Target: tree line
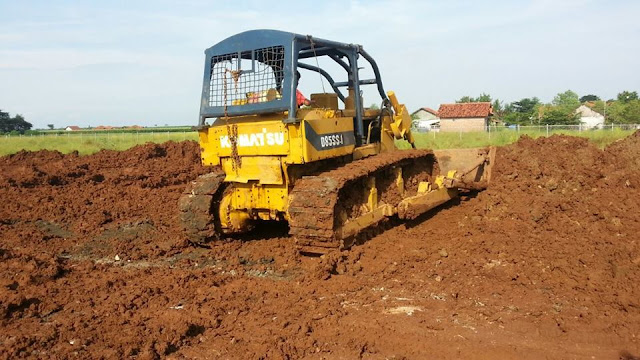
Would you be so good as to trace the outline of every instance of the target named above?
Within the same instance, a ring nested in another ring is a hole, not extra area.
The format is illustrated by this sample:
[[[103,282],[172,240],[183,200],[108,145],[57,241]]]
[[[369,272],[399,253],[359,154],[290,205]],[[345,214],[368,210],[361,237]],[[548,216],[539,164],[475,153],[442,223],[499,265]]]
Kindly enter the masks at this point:
[[[0,111],[0,134],[23,134],[32,128],[32,124],[26,121],[23,115],[17,114],[12,118],[8,112]]]
[[[546,124],[553,125],[575,125],[580,124],[580,116],[575,111],[580,105],[585,104],[595,111],[605,116],[605,122],[609,124],[640,124],[640,102],[637,91],[621,91],[616,98],[604,101],[596,95],[590,94],[581,97],[571,90],[556,94],[551,103],[542,103],[538,97],[525,98],[510,103],[506,103],[498,99],[494,99],[488,94],[484,93],[476,97],[464,96],[457,100],[456,103],[475,102],[492,102],[495,118],[507,124],[532,125]]]

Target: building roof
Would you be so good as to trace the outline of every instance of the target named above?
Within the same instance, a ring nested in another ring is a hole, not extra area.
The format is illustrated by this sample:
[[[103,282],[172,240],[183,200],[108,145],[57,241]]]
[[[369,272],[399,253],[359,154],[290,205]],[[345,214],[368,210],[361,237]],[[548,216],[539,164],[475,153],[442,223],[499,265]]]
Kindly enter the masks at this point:
[[[422,110],[432,114],[437,117],[438,115],[438,111],[432,109],[428,107],[422,107],[412,113],[411,115],[415,114],[420,111]]]
[[[78,126],[68,126],[64,129],[79,130],[80,130],[82,129]]]
[[[603,115],[602,112],[599,111],[595,109],[596,102],[588,101],[583,104],[580,106],[585,106],[589,108],[591,110],[602,115]],[[581,108],[579,107],[576,111],[577,111]],[[608,102],[607,104],[604,105],[608,105]]]
[[[478,102],[474,103],[465,103],[445,104],[441,104],[438,113],[440,118],[484,118],[493,115],[493,110],[490,102]]]
[[[581,105],[577,108],[575,112],[581,115],[581,117],[600,117],[604,118],[604,115],[595,110],[589,103],[584,103],[586,104]]]

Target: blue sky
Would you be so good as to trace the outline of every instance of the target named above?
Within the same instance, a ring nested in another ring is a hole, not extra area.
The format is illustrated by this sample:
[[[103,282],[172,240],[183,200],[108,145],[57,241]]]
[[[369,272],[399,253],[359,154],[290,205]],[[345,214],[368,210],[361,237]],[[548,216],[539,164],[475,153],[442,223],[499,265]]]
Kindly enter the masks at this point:
[[[38,129],[52,123],[59,127],[70,125],[194,125],[197,121],[204,49],[233,34],[250,29],[269,28],[308,34],[327,39],[361,44],[378,62],[386,89],[395,91],[411,111],[422,106],[436,107],[465,95],[477,95],[484,92],[508,102],[535,95],[548,102],[556,93],[571,89],[582,95],[592,93],[610,99],[623,90],[640,90],[640,74],[638,67],[640,56],[640,1],[541,0],[521,1],[251,1],[232,2],[195,0],[175,1],[0,1],[0,110],[23,114]],[[303,76],[301,90],[307,94],[321,91],[319,82]],[[374,91],[366,91],[365,104],[378,102]]]

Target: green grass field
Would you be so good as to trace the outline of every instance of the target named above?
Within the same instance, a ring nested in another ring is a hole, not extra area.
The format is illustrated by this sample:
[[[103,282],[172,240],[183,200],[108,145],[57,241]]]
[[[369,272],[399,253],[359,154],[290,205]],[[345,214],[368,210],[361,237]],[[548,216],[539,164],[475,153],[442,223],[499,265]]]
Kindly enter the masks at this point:
[[[546,136],[548,132],[536,130],[518,131],[505,129],[495,132],[471,132],[467,133],[449,132],[436,132],[414,133],[416,144],[418,148],[442,149],[467,148],[481,147],[490,145],[499,146],[510,144],[515,142],[523,135],[527,135],[534,138]],[[625,137],[633,133],[633,130],[623,130],[617,129],[593,130],[586,131],[568,130],[555,130],[550,132],[549,135],[560,134],[587,138],[600,148],[603,148],[614,141]],[[398,146],[402,148],[410,148],[409,143],[404,142],[398,142]]]
[[[74,133],[25,136],[0,136],[0,156],[15,153],[21,150],[35,151],[44,149],[55,150],[65,153],[76,151],[83,155],[91,154],[103,149],[125,150],[139,144],[150,142],[159,143],[170,141],[197,140],[197,133],[193,131],[185,131],[181,132],[145,132],[111,133],[107,132],[95,133]],[[491,145],[501,146],[515,142],[521,135],[526,134],[534,138],[547,135],[546,131],[531,130],[521,131],[503,129],[499,131],[459,133],[455,132],[439,132],[413,133],[418,147],[436,149],[481,147]],[[574,130],[554,130],[548,135],[557,134],[563,134],[588,138],[598,147],[602,148],[616,140],[630,135],[633,130],[622,130],[615,129],[580,131]],[[409,148],[409,144],[400,140],[397,145],[402,148]]]
[[[20,137],[16,136],[0,136],[0,155],[5,155],[15,153],[21,150],[35,151],[44,149],[51,150],[55,150],[65,153],[76,151],[83,155],[95,153],[103,149],[120,150],[125,150],[139,144],[150,142],[159,143],[170,141],[197,140],[197,133],[193,131],[183,132],[170,132],[110,133],[106,132],[100,133],[74,133],[55,135],[24,136]]]

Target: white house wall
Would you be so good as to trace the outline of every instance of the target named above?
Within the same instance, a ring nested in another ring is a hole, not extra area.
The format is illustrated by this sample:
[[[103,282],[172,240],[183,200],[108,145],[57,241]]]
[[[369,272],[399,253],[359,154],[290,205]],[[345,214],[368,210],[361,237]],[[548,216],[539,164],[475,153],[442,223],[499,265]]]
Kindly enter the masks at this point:
[[[603,127],[604,123],[604,116],[600,115],[601,116],[597,116],[581,117],[580,119],[581,123],[586,127],[591,128],[599,128]]]
[[[416,120],[424,121],[427,120],[437,120],[438,118],[434,115],[424,110],[418,110],[418,111],[414,113]]]
[[[488,123],[488,118],[462,118],[454,119],[449,118],[445,119],[440,119],[440,131],[445,132],[449,131],[454,132],[464,132],[485,131]]]

